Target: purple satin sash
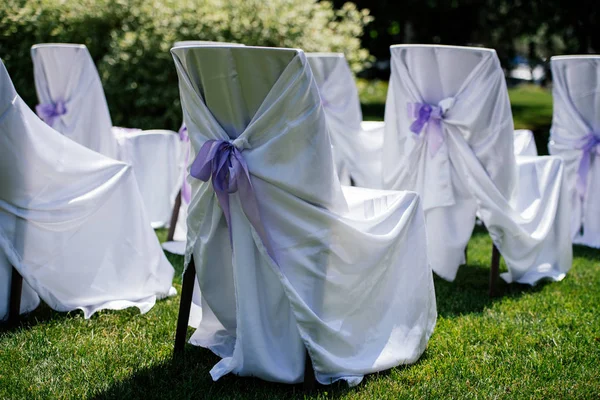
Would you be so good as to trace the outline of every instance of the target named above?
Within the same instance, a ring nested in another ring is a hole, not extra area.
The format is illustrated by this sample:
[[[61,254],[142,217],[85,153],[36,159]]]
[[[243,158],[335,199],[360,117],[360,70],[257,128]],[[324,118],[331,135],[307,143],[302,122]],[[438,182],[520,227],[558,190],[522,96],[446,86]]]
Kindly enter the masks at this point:
[[[579,196],[583,199],[585,196],[587,189],[587,178],[591,164],[591,159],[593,154],[600,154],[600,136],[594,133],[590,133],[582,138],[580,144],[577,148],[583,151],[583,155],[578,170],[578,174],[576,186]]]
[[[36,112],[39,117],[50,126],[52,127],[56,119],[63,115],[67,114],[67,109],[63,101],[58,101],[51,104],[38,104],[36,107]]]
[[[418,136],[424,129],[427,136],[428,147],[430,155],[433,157],[441,147],[444,141],[444,137],[441,123],[443,118],[443,112],[441,107],[423,103],[408,103],[407,108],[409,117],[417,119],[410,125],[410,130]]]
[[[233,247],[229,195],[238,191],[242,209],[251,224],[258,234],[272,259],[277,262],[266,230],[261,219],[257,200],[251,180],[249,170],[241,151],[231,142],[223,140],[209,140],[204,143],[192,164],[190,175],[207,183],[212,178],[212,185],[215,191],[217,198],[225,216],[229,231],[230,241]]]

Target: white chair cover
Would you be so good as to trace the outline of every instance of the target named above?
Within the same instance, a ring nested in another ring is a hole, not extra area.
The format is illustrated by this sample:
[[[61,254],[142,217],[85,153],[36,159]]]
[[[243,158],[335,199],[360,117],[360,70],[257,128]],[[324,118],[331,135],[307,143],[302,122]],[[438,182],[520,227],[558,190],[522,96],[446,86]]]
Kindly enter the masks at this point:
[[[173,254],[184,255],[186,246],[185,243],[187,235],[187,213],[188,205],[190,200],[189,195],[191,189],[188,182],[188,171],[184,166],[181,176],[181,193],[182,191],[181,205],[179,209],[177,221],[172,241],[167,241],[162,244],[163,249]],[[200,46],[239,46],[245,46],[242,44],[233,43],[227,42],[205,41],[198,40],[176,41],[173,47]],[[186,127],[183,123],[178,133],[184,148],[182,152],[183,158],[181,159],[184,164],[187,164],[189,160],[190,145]]]
[[[75,44],[39,44],[32,47],[31,54],[34,65],[34,74],[36,90],[39,102],[38,111],[38,115],[56,130],[78,143],[92,150],[114,159],[121,159],[117,141],[111,133],[112,123],[99,76],[86,46]],[[55,110],[49,114],[55,114],[54,118],[44,117],[39,108],[45,106]]]
[[[514,138],[511,110],[502,70],[494,50],[462,47],[405,45],[391,47],[392,61],[390,86],[386,105],[383,171],[385,188],[415,190],[421,195],[427,223],[429,258],[435,273],[448,280],[453,280],[460,264],[464,262],[464,249],[471,235],[477,213],[486,225],[495,244],[506,261],[508,272],[502,275],[506,281],[532,284],[543,278],[561,280],[571,266],[572,250],[569,229],[569,207],[563,182],[563,164],[557,157],[520,157],[516,160],[513,152]],[[426,107],[418,111],[418,103],[431,106],[431,118],[419,133],[416,111],[425,113]]]
[[[299,50],[243,47],[234,48],[212,47],[171,49],[179,76],[182,107],[194,154],[201,152],[192,165],[192,175],[210,140],[222,140],[247,164],[258,207],[261,223],[250,223],[253,213],[246,213],[254,198],[246,192],[229,194],[231,233],[212,184],[191,178],[192,198],[189,209],[186,266],[193,253],[200,289],[202,316],[190,343],[209,348],[223,359],[211,371],[214,380],[230,372],[277,382],[293,383],[303,381],[305,348],[309,351],[319,383],[327,384],[342,378],[357,385],[365,374],[416,361],[425,348],[436,321],[435,294],[425,246],[425,228],[418,196],[410,192],[377,191],[340,186],[334,167],[326,123],[317,88],[303,52]],[[241,190],[246,177],[230,170]]]
[[[153,306],[156,299],[174,293],[171,283],[174,272],[161,249],[142,206],[140,194],[130,166],[113,160],[90,150],[61,135],[39,119],[25,104],[15,91],[4,65],[0,65],[0,277],[9,276],[11,263],[26,281],[22,310],[29,311],[37,305],[38,300],[31,288],[51,307],[58,311],[83,310],[86,319],[101,309],[119,309],[135,306],[145,313]],[[0,317],[5,319],[10,279],[0,279]]]
[[[40,107],[50,107],[51,110],[62,109],[64,113],[51,119],[44,118],[53,128],[79,143],[111,158],[124,161],[132,165],[137,179],[141,182],[140,188],[146,209],[151,222],[154,227],[164,226],[169,220],[174,200],[172,193],[176,191],[179,184],[180,162],[179,157],[181,150],[175,131],[159,130],[144,131],[117,127],[113,127],[103,90],[95,65],[85,45],[69,44],[40,44],[32,47],[31,53],[34,64],[35,81]],[[144,184],[151,181],[152,185]]]
[[[340,182],[346,185],[350,184],[350,177],[354,181],[355,185],[361,187],[379,188],[381,180],[381,147],[383,140],[383,134],[382,123],[367,124],[362,127],[362,115],[360,102],[353,75],[343,53],[308,53],[307,57],[319,90],[329,129],[333,146],[334,159]]]
[[[536,156],[538,155],[535,141],[534,136],[532,131],[527,129],[518,129],[514,131],[514,152],[515,156]]]
[[[551,64],[553,79],[553,95],[554,101],[553,118],[549,148],[550,154],[557,155],[564,159],[569,197],[569,205],[572,212],[571,228],[575,243],[600,248],[600,157],[600,91],[600,56],[566,56],[552,57]]]
[[[141,193],[145,194],[144,203],[147,213],[150,217],[153,228],[167,226],[170,221],[173,205],[181,184],[181,178],[183,170],[182,153],[186,150],[180,142],[179,136],[170,131],[158,130],[130,132],[117,133],[116,136],[122,150],[124,161],[134,166],[134,170]],[[171,190],[167,193],[162,193],[158,190]]]

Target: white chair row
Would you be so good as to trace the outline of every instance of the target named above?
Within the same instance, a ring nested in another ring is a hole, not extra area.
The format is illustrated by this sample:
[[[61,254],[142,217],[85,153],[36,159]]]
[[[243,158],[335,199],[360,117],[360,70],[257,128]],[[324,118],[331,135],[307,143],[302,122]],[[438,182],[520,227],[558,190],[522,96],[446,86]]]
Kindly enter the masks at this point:
[[[147,213],[154,228],[166,226],[169,221],[175,198],[179,189],[182,169],[182,150],[177,134],[167,130],[145,130],[113,127],[101,82],[98,73],[88,50],[84,45],[70,44],[40,44],[32,47],[31,52],[34,65],[34,75],[39,104],[36,108],[39,116],[56,130],[82,145],[110,158],[131,164],[140,189]]]
[[[83,310],[85,318],[102,309],[119,309],[136,306],[143,312],[149,311],[157,299],[176,293],[171,286],[174,270],[167,260],[151,227],[132,168],[128,165],[90,150],[56,131],[38,118],[19,97],[3,64],[0,61],[0,320],[10,318],[13,323],[20,313],[29,312],[38,306],[40,298],[56,311]]]

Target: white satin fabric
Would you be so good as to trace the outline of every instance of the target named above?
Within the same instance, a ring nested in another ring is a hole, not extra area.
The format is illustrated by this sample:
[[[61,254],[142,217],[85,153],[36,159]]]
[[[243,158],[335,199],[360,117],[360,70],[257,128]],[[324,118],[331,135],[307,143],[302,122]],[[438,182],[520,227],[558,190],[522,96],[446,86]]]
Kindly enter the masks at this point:
[[[10,265],[14,266],[25,279],[22,311],[31,311],[39,301],[37,295],[56,311],[83,310],[86,319],[101,309],[121,309],[134,306],[147,313],[158,298],[174,293],[171,283],[174,271],[164,255],[146,216],[139,191],[130,166],[110,159],[80,145],[46,125],[25,104],[15,91],[4,65],[0,63],[0,275],[0,319],[5,318],[10,284]]]
[[[413,192],[379,191],[340,186],[335,170],[326,122],[317,87],[302,50],[243,47],[172,48],[179,77],[181,102],[194,154],[210,139],[232,141],[247,163],[263,221],[277,260],[270,259],[264,244],[240,207],[244,200],[237,192],[230,195],[233,249],[230,244],[228,228],[211,183],[191,178],[192,198],[189,209],[186,266],[193,253],[199,285],[194,303],[201,306],[202,316],[193,310],[190,322],[196,329],[190,343],[209,348],[223,359],[210,370],[214,380],[229,373],[287,383],[303,381],[305,348],[309,351],[319,383],[328,384],[341,378],[356,386],[365,374],[416,361],[425,349],[436,322],[435,293],[425,245],[425,226],[418,196]]]
[[[185,149],[177,134],[169,131],[157,130],[115,133],[123,154],[123,161],[134,166],[134,171],[140,190],[143,195],[146,212],[150,216],[153,228],[167,226],[170,221],[173,205],[181,184],[181,178],[183,170],[182,154]]]
[[[514,131],[514,152],[515,156],[536,156],[538,155],[535,141],[534,136],[532,131],[527,129],[518,129]]]
[[[307,57],[320,93],[323,107],[326,115],[332,143],[335,165],[341,183],[347,185],[353,180],[355,185],[361,187],[380,188],[381,176],[381,155],[383,139],[383,122],[363,122],[360,102],[354,77],[343,53],[308,53]]]
[[[576,188],[579,166],[584,153],[580,148],[580,142],[585,136],[594,132],[600,136],[600,56],[558,56],[551,59],[551,64],[553,79],[553,118],[549,148],[550,154],[559,156],[564,160],[567,185],[569,193],[569,206],[572,211],[571,229],[574,243],[600,248],[600,160],[597,153],[591,156],[591,163],[587,177],[587,189],[582,199]]]
[[[462,47],[405,45],[391,47],[392,61],[390,87],[386,104],[383,170],[384,188],[413,190],[421,195],[427,224],[429,258],[434,271],[444,279],[453,280],[459,267],[464,261],[464,249],[471,235],[477,213],[486,225],[495,244],[506,261],[508,272],[502,275],[506,281],[533,284],[541,278],[561,280],[571,266],[572,254],[569,224],[569,206],[563,179],[563,163],[556,157],[515,157],[512,115],[503,73],[494,50]],[[429,148],[428,134],[424,131],[417,135],[409,129],[415,119],[407,113],[408,103],[426,103],[446,110],[441,123],[444,141],[433,157]]]
[[[174,254],[181,255],[185,255],[187,232],[187,217],[188,203],[184,197],[182,197],[176,225],[174,232],[173,240],[162,244],[163,249]],[[193,40],[175,42],[174,47],[205,46],[223,46],[233,47],[245,46],[242,44],[224,42]],[[194,155],[190,155],[186,158],[185,152],[190,153],[190,146],[189,141],[182,141],[182,156],[181,160],[184,165],[185,160],[191,160]],[[181,185],[182,191],[184,185],[189,185],[187,181],[189,174],[185,165],[181,175]],[[185,129],[185,124],[183,124],[181,129]]]
[[[37,94],[40,104],[52,104],[58,101],[66,102],[67,113],[55,121],[53,128],[79,143],[108,157],[130,163],[139,182],[147,213],[153,226],[160,227],[168,223],[175,198],[173,192],[177,191],[180,169],[179,157],[181,149],[175,132],[167,130],[143,130],[113,127],[101,82],[96,68],[86,46],[75,44],[39,44],[32,47],[31,53],[34,64],[34,74]],[[145,182],[152,182],[151,186]]]

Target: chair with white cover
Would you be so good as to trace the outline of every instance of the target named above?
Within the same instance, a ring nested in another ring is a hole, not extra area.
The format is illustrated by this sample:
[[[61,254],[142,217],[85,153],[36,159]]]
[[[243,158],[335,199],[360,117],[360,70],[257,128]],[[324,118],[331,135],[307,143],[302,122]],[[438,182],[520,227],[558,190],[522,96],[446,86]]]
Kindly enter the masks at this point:
[[[319,90],[326,115],[332,141],[335,163],[341,183],[348,185],[351,179],[356,186],[380,189],[381,185],[381,159],[383,140],[383,129],[384,123],[380,121],[363,121],[361,107],[357,89],[352,72],[343,53],[307,53],[307,57]]]
[[[35,115],[17,94],[4,65],[0,61],[0,277],[0,320],[8,317],[13,320],[18,317],[14,311],[28,312],[36,307],[40,298],[56,311],[83,310],[85,318],[102,309],[120,309],[135,306],[142,312],[149,311],[157,299],[175,293],[171,285],[174,271],[167,260],[149,223],[131,167],[90,150],[54,130]],[[20,291],[23,278],[22,297]]]
[[[183,167],[181,175],[181,188],[176,198],[172,213],[166,240],[162,245],[163,249],[171,253],[181,255],[185,254],[185,244],[187,233],[187,228],[186,221],[189,202],[191,200],[189,183],[187,182],[188,176],[188,172],[186,167]],[[176,41],[173,47],[200,46],[245,46],[242,44],[227,42],[206,41],[198,40]],[[185,123],[183,123],[179,130],[179,134],[183,149],[182,154],[183,158],[181,160],[185,166],[188,164],[190,147],[189,140]]]
[[[208,348],[223,359],[209,372],[215,380],[229,373],[286,383],[309,381],[312,373],[304,364],[313,365],[317,380],[325,385],[340,379],[356,386],[366,374],[417,361],[425,349],[437,319],[432,274],[426,255],[425,228],[419,197],[414,193],[341,187],[335,171],[326,120],[310,67],[302,50],[247,47],[181,47],[171,49],[178,73],[182,108],[195,158],[190,166],[192,197],[189,208],[184,280],[175,346],[176,354],[183,350],[188,322],[196,329],[189,342]],[[194,283],[198,283],[194,303],[201,306],[201,317],[189,315]]]
[[[518,129],[514,131],[514,152],[515,156],[537,156],[538,154],[534,136],[532,131],[527,129]]]
[[[593,247],[600,248],[600,156],[600,94],[600,55],[581,55],[579,56],[556,56],[551,58],[551,65],[553,80],[553,118],[550,137],[549,150],[550,154],[559,156],[564,160],[569,197],[569,205],[572,211],[571,229],[574,243]]]
[[[562,161],[556,157],[515,157],[513,120],[503,73],[496,52],[490,49],[447,46],[400,45],[391,47],[391,78],[386,107],[384,150],[384,187],[392,189],[413,190],[421,195],[427,224],[429,258],[434,272],[446,280],[454,280],[459,266],[464,262],[464,250],[471,236],[476,213],[486,226],[495,245],[506,262],[508,272],[501,275],[505,281],[533,284],[542,279],[561,280],[571,267],[572,251],[569,223],[570,213],[566,189],[563,180],[564,169]],[[493,284],[498,264],[497,257],[493,263],[490,294],[493,294]]]
[[[181,152],[179,140],[175,132],[168,130],[144,130],[113,127],[101,82],[97,70],[86,46],[77,44],[39,44],[32,47],[31,54],[33,60],[36,90],[40,104],[36,108],[39,116],[56,130],[82,145],[113,159],[124,161],[132,165],[136,177],[141,183],[140,188],[146,209],[153,227],[163,226],[168,224],[180,179],[180,167],[179,156]],[[142,184],[151,181],[152,185]]]

